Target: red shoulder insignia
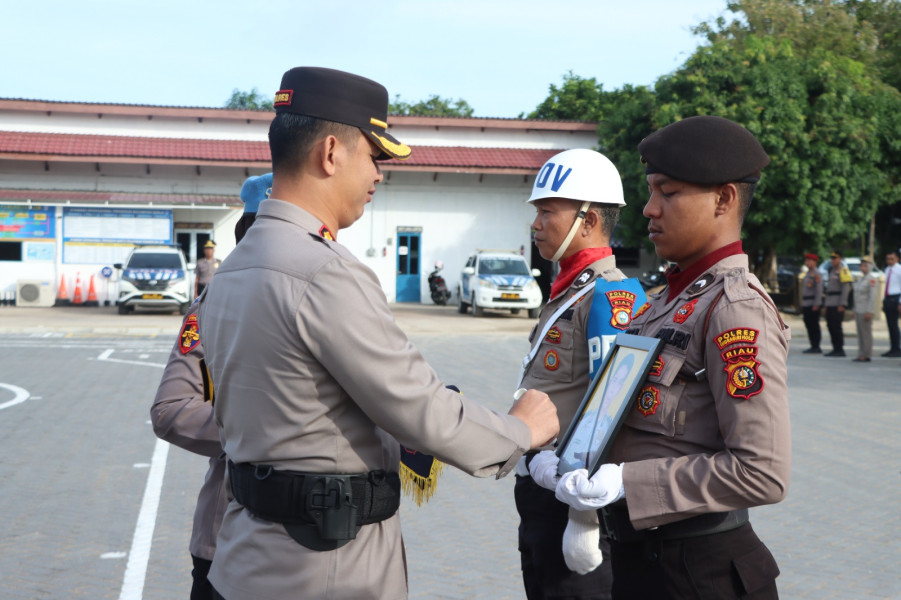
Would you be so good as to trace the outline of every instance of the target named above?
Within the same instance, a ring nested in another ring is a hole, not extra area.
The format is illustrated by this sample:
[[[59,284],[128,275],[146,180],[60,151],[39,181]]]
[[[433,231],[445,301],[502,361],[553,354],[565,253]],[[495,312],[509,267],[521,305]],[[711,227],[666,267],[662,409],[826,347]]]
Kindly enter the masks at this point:
[[[687,319],[693,312],[696,304],[699,298],[695,298],[695,299],[688,302],[678,309],[673,317],[673,321],[680,324],[684,323]]]
[[[633,316],[632,319],[636,319],[641,315],[645,313],[650,307],[651,306],[649,302],[645,302],[636,312]]]
[[[611,306],[612,314],[610,323],[612,327],[622,330],[627,329],[632,319],[632,314],[636,298],[636,294],[623,290],[614,290],[605,293]]]
[[[646,385],[640,392],[637,402],[637,409],[646,417],[655,414],[660,403],[659,396],[659,390],[655,387],[651,385]]]
[[[200,343],[200,338],[196,313],[188,315],[183,324],[179,336],[179,348],[182,354],[186,354],[195,348]]]
[[[335,238],[328,228],[324,224],[318,232],[321,237],[325,239],[334,242]]]
[[[764,382],[758,371],[760,363],[756,358],[758,349],[752,346],[741,346],[722,353],[722,357],[725,363],[724,369],[727,373],[726,384],[726,390],[729,395],[735,398],[749,399],[763,390]]]
[[[661,353],[655,360],[650,371],[649,372],[649,376],[660,377],[662,373],[664,367],[666,363],[663,359]]]

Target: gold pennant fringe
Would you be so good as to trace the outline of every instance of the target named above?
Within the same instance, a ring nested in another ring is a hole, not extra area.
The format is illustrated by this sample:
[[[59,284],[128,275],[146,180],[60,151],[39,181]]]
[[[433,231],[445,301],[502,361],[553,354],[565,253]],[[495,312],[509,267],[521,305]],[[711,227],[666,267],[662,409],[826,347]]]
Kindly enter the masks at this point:
[[[400,465],[400,473],[401,487],[404,494],[409,497],[420,507],[423,501],[427,501],[432,497],[436,490],[438,477],[444,469],[445,464],[437,459],[433,459],[428,477],[424,477],[420,475],[401,462]]]

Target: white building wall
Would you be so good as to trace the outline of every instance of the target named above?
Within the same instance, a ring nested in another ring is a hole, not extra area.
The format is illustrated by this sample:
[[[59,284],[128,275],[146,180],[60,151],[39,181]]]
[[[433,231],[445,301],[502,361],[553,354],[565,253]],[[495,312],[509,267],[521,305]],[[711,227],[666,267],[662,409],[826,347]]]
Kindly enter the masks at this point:
[[[421,227],[420,289],[422,302],[430,303],[427,277],[437,260],[444,263],[443,275],[456,300],[461,271],[468,256],[478,248],[523,250],[528,260],[530,255],[531,223],[534,217],[534,209],[525,203],[531,190],[531,181],[519,175],[485,175],[479,183],[479,176],[472,174],[439,174],[437,182],[433,182],[431,173],[396,173],[392,174],[391,180],[378,186],[373,200],[357,223],[339,233],[338,240],[376,273],[389,300],[396,300],[396,243],[398,227]],[[375,253],[372,257],[367,252],[371,247]]]

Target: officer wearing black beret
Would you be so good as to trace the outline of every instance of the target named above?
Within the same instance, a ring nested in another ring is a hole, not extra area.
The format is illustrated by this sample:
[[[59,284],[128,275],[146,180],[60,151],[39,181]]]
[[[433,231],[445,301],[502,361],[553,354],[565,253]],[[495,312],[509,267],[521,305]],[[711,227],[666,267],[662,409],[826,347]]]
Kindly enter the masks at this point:
[[[526,450],[548,443],[560,430],[554,406],[546,394],[530,389],[507,414],[497,414],[447,388],[396,324],[376,275],[337,241],[338,232],[357,221],[382,179],[379,160],[408,158],[412,150],[387,132],[388,91],[374,80],[331,69],[301,67],[285,72],[274,100],[276,115],[268,131],[273,167],[271,194],[260,204],[253,226],[222,265],[200,304],[198,320],[215,395],[214,410],[228,464],[228,476],[234,498],[223,517],[209,579],[218,593],[228,600],[271,598],[406,598],[408,587],[399,515],[400,441],[472,474],[502,476],[510,472]]]
[[[648,136],[639,146],[650,194],[642,213],[648,218],[649,237],[660,257],[676,264],[667,274],[667,286],[634,316],[629,333],[663,339],[665,345],[616,439],[609,464],[603,465],[587,484],[583,470],[562,476],[555,486],[556,497],[579,509],[600,508],[602,532],[611,540],[614,599],[747,598],[768,599],[777,597],[775,580],[779,572],[773,556],[755,534],[747,518],[750,507],[782,501],[787,492],[791,457],[786,364],[790,332],[756,277],[750,273],[741,242],[741,225],[756,184],[770,159],[756,138],[743,126],[721,117],[699,116],[678,121]]]

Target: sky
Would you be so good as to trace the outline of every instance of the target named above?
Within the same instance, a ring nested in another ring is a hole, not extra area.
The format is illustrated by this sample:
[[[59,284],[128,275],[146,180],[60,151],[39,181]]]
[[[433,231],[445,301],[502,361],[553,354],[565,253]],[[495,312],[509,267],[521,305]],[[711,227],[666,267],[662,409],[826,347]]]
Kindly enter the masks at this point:
[[[45,0],[38,2],[0,0],[0,98],[173,106],[223,107],[235,89],[257,92],[270,99],[278,88],[282,73],[295,66],[323,66],[353,72],[385,84],[390,97],[413,103],[437,94],[443,98],[466,100],[479,117],[514,118],[535,109],[548,95],[550,84],[559,86],[568,72],[600,82],[607,91],[627,85],[649,85],[681,66],[703,40],[690,32],[690,27],[728,14],[725,0],[387,0],[380,2],[356,0]]]

